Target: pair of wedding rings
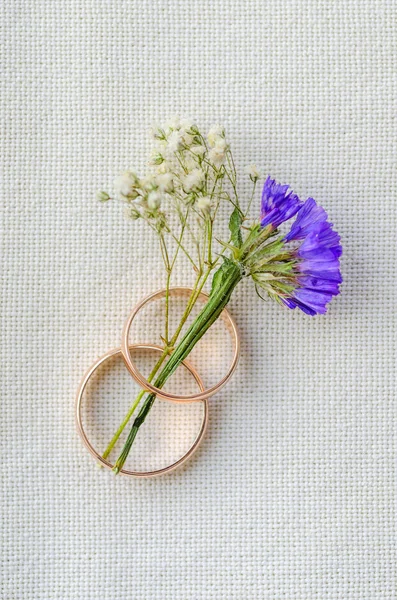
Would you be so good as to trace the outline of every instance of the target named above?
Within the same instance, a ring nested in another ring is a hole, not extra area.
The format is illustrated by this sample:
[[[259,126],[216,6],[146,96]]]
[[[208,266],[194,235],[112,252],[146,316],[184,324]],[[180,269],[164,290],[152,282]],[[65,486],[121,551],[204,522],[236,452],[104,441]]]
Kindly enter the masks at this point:
[[[199,389],[198,393],[191,395],[179,395],[157,388],[144,377],[138,369],[133,358],[134,353],[141,350],[150,350],[163,354],[163,347],[148,343],[131,343],[129,339],[131,326],[142,309],[150,303],[165,297],[165,290],[161,290],[149,295],[136,305],[127,320],[123,329],[121,347],[109,351],[95,362],[84,375],[77,392],[75,408],[75,416],[77,429],[86,447],[99,463],[108,469],[112,469],[113,465],[96,450],[88,438],[83,426],[82,411],[82,406],[85,390],[91,378],[102,365],[114,357],[121,355],[128,371],[141,388],[148,392],[155,393],[157,398],[169,402],[184,403],[199,402],[203,403],[203,415],[200,429],[194,441],[184,455],[175,462],[160,469],[148,471],[140,471],[121,469],[120,474],[132,477],[151,477],[170,472],[185,462],[198,448],[202,440],[208,424],[209,408],[208,398],[217,393],[230,379],[236,369],[240,353],[240,341],[238,331],[234,320],[226,308],[222,313],[221,317],[230,333],[233,345],[233,356],[227,374],[215,385],[206,389],[196,369],[187,359],[182,362],[183,367],[192,375]],[[189,297],[192,292],[191,288],[175,287],[169,290],[170,296],[184,296]],[[209,296],[202,291],[199,296],[200,300],[205,302]]]

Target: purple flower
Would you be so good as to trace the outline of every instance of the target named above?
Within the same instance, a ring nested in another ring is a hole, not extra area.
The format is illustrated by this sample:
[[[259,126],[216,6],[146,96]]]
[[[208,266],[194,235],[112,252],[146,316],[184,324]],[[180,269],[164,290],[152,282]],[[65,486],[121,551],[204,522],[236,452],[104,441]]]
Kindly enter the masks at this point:
[[[297,286],[290,296],[281,298],[283,302],[290,308],[298,307],[308,315],[322,314],[326,312],[326,305],[334,296],[339,294],[339,285],[342,281],[339,259],[342,253],[342,248],[340,244],[340,236],[332,228],[332,224],[327,221],[328,216],[324,209],[316,204],[313,199],[309,198],[299,211],[290,231],[283,239],[287,242],[298,240],[304,240],[295,252],[296,264],[296,278]]]
[[[309,315],[325,314],[328,302],[339,293],[339,286],[342,281],[339,259],[342,253],[339,234],[333,230],[333,224],[329,223],[327,212],[310,197],[303,203],[290,189],[288,185],[281,185],[268,176],[263,188],[261,208],[261,228],[270,227],[269,231],[262,230],[261,236],[268,234],[267,240],[279,225],[296,215],[288,233],[269,244],[263,243],[262,237],[259,246],[254,244],[253,249],[244,259],[249,268],[255,284],[263,289],[273,298],[292,309],[297,307]]]
[[[288,185],[281,185],[268,176],[265,182],[262,193],[261,212],[261,226],[265,227],[269,225],[274,229],[278,228],[281,223],[288,220],[294,216],[303,204],[300,200],[297,195],[292,192]]]

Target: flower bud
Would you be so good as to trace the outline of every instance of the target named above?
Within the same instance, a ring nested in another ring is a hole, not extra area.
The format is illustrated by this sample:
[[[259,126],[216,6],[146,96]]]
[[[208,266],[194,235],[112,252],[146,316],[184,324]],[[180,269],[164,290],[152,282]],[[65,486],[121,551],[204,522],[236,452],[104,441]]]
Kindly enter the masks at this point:
[[[141,217],[141,215],[139,211],[134,207],[126,206],[124,209],[124,214],[127,219],[137,220],[137,219]]]
[[[196,204],[198,209],[202,212],[206,214],[209,214],[211,210],[211,198],[208,196],[202,196],[197,199],[197,203]]]
[[[160,207],[161,203],[161,198],[162,200],[160,193],[156,191],[153,191],[149,193],[147,203],[148,203],[148,207],[152,210],[156,210]]]
[[[247,166],[245,169],[246,172],[249,176],[251,180],[251,181],[255,183],[260,177],[260,174],[258,169],[255,164],[254,164]]]
[[[163,229],[166,228],[167,223],[165,217],[161,212],[158,217],[156,225],[159,232]]]
[[[156,178],[156,179],[159,189],[163,191],[168,193],[173,191],[174,187],[173,177],[171,173],[170,173],[164,172],[166,173],[158,174]]]
[[[140,212],[134,207],[132,207],[130,211],[130,218],[134,220],[136,220],[140,218],[141,216]]]
[[[164,161],[165,160],[164,158],[160,153],[156,152],[151,156],[150,163],[152,165],[161,165]]]
[[[98,201],[99,200],[101,202],[107,202],[110,198],[109,194],[107,192],[103,191],[98,191],[96,195]]]
[[[226,152],[228,148],[227,144],[225,139],[220,137],[221,138],[217,138],[212,148],[209,153],[209,159],[213,162],[215,166],[220,167],[224,163],[226,156]]]
[[[201,169],[195,168],[185,177],[184,183],[184,187],[187,192],[193,191],[201,188],[205,178],[205,174]]]
[[[134,173],[127,171],[115,179],[114,186],[116,191],[121,197],[128,198],[133,196],[134,188],[138,185],[139,181],[137,177]]]
[[[155,126],[155,127],[152,128],[152,135],[155,140],[159,140],[162,141],[166,139],[166,135],[164,129]]]
[[[206,149],[203,145],[199,144],[200,145],[193,145],[191,148],[191,150],[194,154],[198,156],[202,156],[206,153]]]
[[[224,130],[220,125],[216,125],[212,127],[211,128],[209,132],[208,131],[207,137],[209,144],[212,148],[220,139],[224,138]]]

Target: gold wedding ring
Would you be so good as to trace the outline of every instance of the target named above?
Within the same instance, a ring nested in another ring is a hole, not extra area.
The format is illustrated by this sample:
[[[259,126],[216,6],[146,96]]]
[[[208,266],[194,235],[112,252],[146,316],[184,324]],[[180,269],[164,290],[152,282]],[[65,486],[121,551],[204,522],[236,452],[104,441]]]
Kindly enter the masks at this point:
[[[192,395],[180,395],[167,392],[162,389],[158,388],[151,383],[147,381],[137,368],[132,358],[129,350],[130,344],[128,339],[131,326],[140,311],[148,304],[161,298],[165,297],[166,290],[160,290],[149,295],[136,305],[127,320],[124,327],[122,335],[121,350],[127,368],[137,383],[145,390],[156,394],[157,397],[166,400],[177,402],[189,402],[200,401],[210,397],[222,389],[232,376],[237,366],[240,354],[240,340],[236,324],[234,320],[226,308],[220,315],[231,334],[233,345],[233,357],[227,373],[217,384]],[[190,296],[194,290],[183,287],[171,287],[169,291],[170,296]],[[208,295],[201,291],[198,297],[202,300],[207,301]]]
[[[91,378],[99,368],[103,364],[113,357],[121,355],[121,350],[118,348],[109,351],[95,362],[88,370],[81,381],[76,398],[75,411],[76,427],[85,445],[89,451],[100,464],[109,469],[113,468],[112,464],[101,456],[93,446],[89,440],[83,426],[81,411],[82,411],[82,401],[86,387]],[[198,448],[203,438],[208,422],[208,418],[209,408],[207,399],[203,399],[203,417],[200,429],[196,438],[187,452],[175,462],[168,466],[163,468],[151,471],[137,471],[122,469],[118,472],[124,476],[147,478],[168,473],[172,471],[184,463]],[[201,391],[205,390],[203,383],[195,368],[186,360],[181,363],[192,375]],[[161,353],[163,349],[159,346],[151,344],[131,344],[128,350],[154,350]]]

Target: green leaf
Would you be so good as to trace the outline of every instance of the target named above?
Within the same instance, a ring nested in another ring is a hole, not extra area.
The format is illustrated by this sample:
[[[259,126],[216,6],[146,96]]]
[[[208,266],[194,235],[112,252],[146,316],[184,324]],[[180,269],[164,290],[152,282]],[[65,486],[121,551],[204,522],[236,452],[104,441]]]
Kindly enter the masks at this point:
[[[243,242],[242,238],[241,229],[242,220],[241,213],[236,206],[231,214],[229,222],[229,229],[231,233],[231,241],[233,245],[239,248],[241,247]]]

